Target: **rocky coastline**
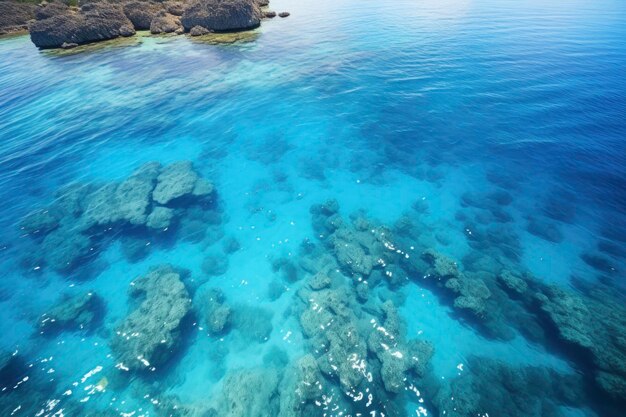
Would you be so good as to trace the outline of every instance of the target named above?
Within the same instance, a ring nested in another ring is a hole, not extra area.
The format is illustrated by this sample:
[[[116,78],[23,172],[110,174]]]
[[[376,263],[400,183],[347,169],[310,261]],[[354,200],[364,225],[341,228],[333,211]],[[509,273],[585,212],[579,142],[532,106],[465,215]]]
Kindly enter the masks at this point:
[[[141,0],[77,0],[56,0],[49,2],[45,1],[39,4],[0,0],[0,34],[18,33],[28,29],[32,42],[38,47],[44,49],[61,48],[68,49],[81,45],[123,37],[130,37],[135,35],[137,31],[149,30],[151,34],[168,34],[200,36],[216,33],[228,33],[246,31],[259,27],[263,19],[289,16],[287,12],[278,13],[266,9],[270,2],[266,0],[169,0],[163,1]]]

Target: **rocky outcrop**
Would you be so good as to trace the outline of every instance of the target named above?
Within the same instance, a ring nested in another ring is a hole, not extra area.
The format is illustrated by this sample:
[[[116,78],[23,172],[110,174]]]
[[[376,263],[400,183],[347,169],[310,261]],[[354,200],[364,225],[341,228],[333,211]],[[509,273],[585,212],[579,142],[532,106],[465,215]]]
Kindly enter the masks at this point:
[[[491,292],[482,279],[471,278],[461,272],[458,268],[456,262],[446,256],[428,248],[421,256],[430,266],[427,276],[433,278],[439,283],[443,283],[443,287],[455,296],[453,307],[463,310],[469,311],[479,318],[483,318],[485,314],[487,300],[491,297]]]
[[[181,271],[169,265],[163,265],[152,269],[144,276],[136,280],[131,284],[130,295],[133,299],[143,299],[140,303],[117,328],[112,343],[112,348],[123,367],[133,370],[153,369],[165,363],[172,355],[180,343],[181,323],[190,311],[191,303],[189,294],[181,279]]]
[[[232,31],[250,29],[260,26],[261,12],[255,0],[192,0],[185,9],[181,19],[182,24],[187,32],[196,26],[200,26],[211,31]]]
[[[482,357],[469,357],[466,371],[440,388],[434,399],[439,415],[455,417],[498,415],[538,417],[548,416],[563,417],[568,414],[563,411],[564,406],[579,406],[584,400],[585,396],[581,377],[574,374],[561,374],[549,368],[533,367],[512,367],[493,359]]]
[[[611,398],[617,401],[626,401],[626,339],[624,335],[626,331],[626,309],[621,301],[617,301],[609,294],[599,293],[597,298],[578,296],[555,287],[546,287],[540,292],[535,294],[534,298],[545,317],[554,327],[557,331],[559,338],[571,345],[576,346],[589,356],[594,368],[594,376],[597,386]]]
[[[123,8],[124,13],[132,23],[136,30],[149,30],[152,22],[159,12],[163,10],[162,4],[160,4],[148,1],[135,1],[137,0],[124,3]]]
[[[133,25],[123,12],[120,6],[104,2],[84,4],[78,11],[69,11],[65,13],[57,14],[49,13],[53,15],[48,18],[46,13],[42,14],[43,19],[32,22],[29,27],[32,42],[37,46],[43,48],[59,48],[65,43],[85,44],[86,43],[110,39],[134,33]]]
[[[104,237],[114,228],[121,233],[139,231],[153,235],[165,233],[173,226],[179,226],[183,220],[193,216],[200,220],[212,213],[210,205],[214,184],[198,175],[190,161],[183,161],[163,167],[157,162],[146,163],[122,181],[87,185],[73,184],[59,191],[53,204],[33,211],[25,216],[20,223],[20,232],[32,238],[35,249],[25,255],[25,266],[29,268],[48,266],[59,272],[70,272],[89,256],[95,256],[102,245],[111,241]],[[164,206],[155,201],[155,196],[161,201],[174,206]],[[144,240],[138,246],[146,248]],[[206,230],[206,223],[201,224]]]
[[[54,332],[62,330],[90,330],[96,321],[97,315],[101,305],[102,301],[94,292],[90,291],[86,293],[81,293],[71,296],[63,296],[49,311],[42,315],[39,321],[39,327],[42,333],[51,331]]]
[[[80,1],[78,10],[56,2],[43,4],[37,7],[29,5],[20,5],[10,2],[0,1],[0,35],[4,26],[25,28],[28,21],[35,16],[36,20],[30,23],[31,41],[40,48],[67,48],[82,44],[121,37],[133,36],[136,30],[149,30],[153,34],[190,32],[193,37],[215,32],[226,32],[246,30],[259,26],[261,18],[266,15],[260,10],[259,0],[199,0],[183,1],[171,0],[165,1],[133,0],[124,2],[104,1]],[[260,5],[269,4],[266,0]]]
[[[12,1],[0,1],[0,35],[22,31],[28,29],[28,21],[34,18],[36,6],[32,4],[24,3],[20,3]]]
[[[209,30],[201,26],[195,26],[190,29],[189,34],[192,36],[200,36],[205,35],[211,33]]]
[[[70,8],[66,4],[59,2],[54,2],[50,3],[43,3],[37,6],[35,13],[35,18],[38,20],[42,20],[50,18],[54,16],[66,14],[70,12]]]
[[[171,33],[181,33],[184,31],[182,25],[180,21],[180,17],[176,16],[165,11],[161,11],[152,21],[150,27],[150,31],[152,34]]]
[[[403,333],[400,328],[400,319],[396,309],[391,301],[386,301],[381,307],[384,319],[382,323],[375,322],[374,329],[368,339],[368,349],[377,356],[381,364],[380,374],[385,388],[388,392],[396,394],[404,390],[408,374],[412,373],[416,376],[420,377],[424,376],[426,368],[434,352],[434,348],[429,342],[421,340],[414,340],[408,343],[404,341]]]
[[[217,402],[217,416],[230,417],[265,417],[271,415],[279,415],[278,411],[278,391],[277,391],[279,380],[277,373],[274,369],[247,369],[231,371],[224,377],[223,388]]]
[[[193,170],[192,163],[188,161],[181,161],[169,165],[162,170],[157,179],[157,183],[153,193],[153,197],[154,201],[162,205],[166,205],[174,200],[188,195],[203,196],[210,194],[213,190],[213,185],[209,182],[203,179]]]
[[[218,335],[224,332],[230,324],[231,316],[231,308],[225,302],[223,293],[218,289],[210,289],[205,297],[206,301],[205,310],[206,323],[208,330],[211,335]]]

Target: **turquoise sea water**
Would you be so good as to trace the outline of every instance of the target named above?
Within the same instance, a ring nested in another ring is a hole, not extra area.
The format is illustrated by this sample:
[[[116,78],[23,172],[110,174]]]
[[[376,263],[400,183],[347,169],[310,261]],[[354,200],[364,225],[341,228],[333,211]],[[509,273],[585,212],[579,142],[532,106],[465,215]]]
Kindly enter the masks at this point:
[[[37,50],[26,36],[0,40],[0,312],[0,416],[421,416],[622,416],[626,407],[626,335],[624,277],[626,262],[626,8],[622,1],[401,1],[389,3],[347,0],[328,2],[273,0],[271,9],[291,11],[290,18],[263,22],[253,41],[213,46],[185,38],[142,37],[135,43],[63,56]],[[208,179],[215,189],[194,196],[190,187],[166,202],[156,191],[176,162],[185,171],[171,183],[174,188]],[[147,227],[145,217],[158,206],[174,216],[167,226]],[[131,175],[151,160],[162,164],[153,174]]]

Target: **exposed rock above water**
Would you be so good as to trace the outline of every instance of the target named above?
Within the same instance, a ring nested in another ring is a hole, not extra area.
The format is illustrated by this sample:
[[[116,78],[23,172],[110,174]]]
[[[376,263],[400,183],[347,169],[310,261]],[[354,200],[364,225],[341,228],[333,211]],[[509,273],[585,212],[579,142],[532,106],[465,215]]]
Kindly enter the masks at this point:
[[[29,19],[36,18],[30,25],[31,39],[36,46],[43,48],[60,48],[64,45],[79,45],[99,41],[134,35],[136,30],[150,30],[152,34],[189,32],[193,37],[214,32],[229,32],[249,30],[258,27],[265,14],[259,7],[268,5],[267,1],[260,3],[255,0],[195,0],[155,2],[151,1],[136,0],[117,2],[104,0],[95,2],[82,2],[80,8],[69,7],[61,3],[48,3],[25,11],[24,16],[5,25],[12,25],[20,23],[24,26]],[[0,6],[10,11],[13,15],[18,13],[4,5],[1,1]],[[0,29],[5,24],[0,19]]]
[[[105,2],[99,3],[91,3],[84,5],[77,11],[69,9],[64,13],[45,13],[45,9],[41,13],[43,19],[32,22],[29,27],[31,39],[36,46],[43,48],[59,48],[65,43],[72,43],[81,44],[115,38],[121,36],[134,34],[133,25],[123,12],[121,6]]]
[[[36,6],[32,4],[23,3],[19,3],[11,1],[0,1],[0,35],[13,33],[25,30],[28,28],[28,21],[34,18]]]
[[[187,31],[196,26],[200,26],[213,31],[225,31],[249,29],[259,26],[261,18],[261,13],[259,8],[254,0],[192,0],[185,9],[181,19],[183,25]]]

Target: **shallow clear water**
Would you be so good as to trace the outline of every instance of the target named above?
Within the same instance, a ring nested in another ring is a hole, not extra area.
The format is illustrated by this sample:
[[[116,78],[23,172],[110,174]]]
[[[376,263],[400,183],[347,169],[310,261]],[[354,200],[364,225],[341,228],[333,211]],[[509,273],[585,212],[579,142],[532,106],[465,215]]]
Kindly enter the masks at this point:
[[[26,36],[0,40],[0,245],[1,415],[245,416],[517,415],[620,416],[626,408],[626,365],[624,272],[626,263],[626,8],[621,1],[402,1],[387,3],[346,0],[327,2],[273,0],[272,10],[290,10],[291,17],[263,22],[253,41],[211,46],[185,38],[142,37],[135,43],[67,55],[38,51]],[[191,160],[195,171],[215,185],[209,197],[186,196],[164,204],[177,212],[171,226],[152,229],[119,219],[82,228],[93,189],[124,180],[146,162],[157,161],[164,165]],[[151,317],[175,291],[170,287],[154,290],[155,309],[146,308],[138,324],[127,321],[139,304],[128,292],[153,267],[167,263],[190,271],[178,275],[191,304],[177,304],[163,316]],[[187,312],[152,358],[134,357],[124,338],[153,339],[170,321],[177,307]],[[87,184],[75,216],[54,211],[66,184]],[[231,316],[221,332],[210,331],[215,304],[211,289],[220,289]],[[429,342],[434,354],[418,358],[424,370],[407,366],[410,339]],[[54,307],[68,295],[96,294],[98,301],[79,311]],[[438,273],[429,249],[454,260],[458,276]],[[48,208],[54,219],[41,227],[24,226],[29,214]],[[510,271],[529,288],[520,294],[505,285],[504,271]],[[311,290],[311,276],[320,271],[330,277],[330,289]],[[335,198],[343,224],[333,212],[315,206]],[[389,302],[393,303],[401,325],[390,324]]]

